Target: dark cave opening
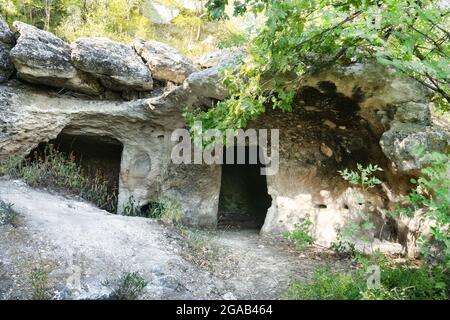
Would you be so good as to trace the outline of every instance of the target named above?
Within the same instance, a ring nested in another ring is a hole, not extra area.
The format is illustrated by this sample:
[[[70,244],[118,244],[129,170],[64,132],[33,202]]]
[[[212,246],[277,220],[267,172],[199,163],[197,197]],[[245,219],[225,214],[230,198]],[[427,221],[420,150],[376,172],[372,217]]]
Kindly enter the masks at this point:
[[[272,199],[268,193],[266,176],[260,174],[263,166],[259,160],[259,147],[245,147],[234,147],[235,161],[231,164],[226,162],[226,150],[224,150],[224,163],[222,167],[222,179],[219,203],[219,228],[224,229],[261,229],[265,221],[267,212],[271,205]],[[246,158],[246,164],[237,164],[237,156],[238,152],[245,152]],[[258,154],[257,159],[257,164],[249,164],[249,156],[251,152]]]
[[[46,143],[42,143],[35,149],[31,152],[29,157],[33,162],[38,157],[42,159],[49,145],[52,145],[54,149],[58,151],[68,158],[73,158],[76,163],[81,167],[83,176],[93,179],[99,178],[106,182],[109,192],[115,193],[117,199],[119,188],[119,179],[123,146],[121,142],[115,139],[106,136],[86,135],[79,135],[62,133],[56,138]]]

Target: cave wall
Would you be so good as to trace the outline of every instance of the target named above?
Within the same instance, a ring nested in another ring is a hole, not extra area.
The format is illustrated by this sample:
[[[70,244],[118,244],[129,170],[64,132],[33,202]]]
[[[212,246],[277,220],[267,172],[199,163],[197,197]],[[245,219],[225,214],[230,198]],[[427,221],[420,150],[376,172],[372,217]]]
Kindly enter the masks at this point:
[[[84,99],[58,95],[43,89],[34,88],[12,81],[0,86],[0,121],[3,125],[0,131],[0,161],[15,156],[25,157],[40,144],[56,139],[61,133],[74,136],[86,136],[109,137],[120,141],[123,145],[122,159],[119,180],[119,213],[132,197],[139,207],[151,201],[157,201],[162,192],[182,205],[186,223],[204,226],[215,226],[217,219],[218,196],[220,188],[220,168],[207,166],[176,168],[171,164],[170,156],[174,143],[169,140],[174,129],[185,127],[182,111],[184,103],[189,103],[191,98],[176,88],[157,98],[129,102],[119,101],[103,101]]]
[[[393,180],[390,176],[389,161],[384,154],[379,144],[380,137],[370,127],[367,121],[360,116],[360,107],[358,101],[338,93],[334,90],[330,91],[308,86],[300,88],[295,100],[292,114],[271,110],[250,125],[256,128],[280,128],[280,168],[277,175],[267,177],[269,193],[273,200],[261,233],[268,234],[279,234],[292,230],[308,216],[314,224],[313,233],[319,244],[328,246],[337,239],[337,230],[343,228],[353,221],[359,221],[358,211],[365,210],[370,212],[379,232],[382,226],[384,230],[381,239],[390,240],[395,236],[392,226],[383,226],[381,215],[390,203],[381,187],[368,194],[362,195],[358,189],[352,188],[341,177],[338,171],[348,168],[355,169],[358,162],[365,165],[370,163],[379,165],[386,170],[382,175],[388,187]],[[400,175],[393,184],[395,194],[406,188],[407,179]],[[374,238],[374,233],[369,237]]]
[[[323,71],[306,78],[299,86],[292,113],[284,113],[270,109],[250,126],[257,128],[280,128],[280,170],[277,175],[268,177],[269,194],[274,198],[261,233],[278,234],[292,230],[308,216],[315,223],[312,231],[319,244],[328,246],[337,239],[339,229],[361,220],[360,211],[368,212],[375,229],[358,235],[357,246],[364,246],[360,239],[367,237],[372,240],[373,249],[397,252],[404,249],[392,245],[389,241],[400,242],[409,253],[415,250],[411,245],[416,237],[430,227],[423,219],[391,219],[385,214],[413,187],[409,182],[427,162],[427,158],[416,153],[415,148],[419,143],[427,150],[446,152],[450,142],[449,128],[435,126],[431,114],[428,92],[416,83],[398,77],[390,70],[374,65],[359,65]],[[347,168],[355,169],[357,163],[366,164],[378,164],[385,171],[379,175],[384,184],[368,192],[364,192],[351,186],[340,177],[338,171]]]
[[[49,152],[57,151],[61,153],[66,157],[75,161],[80,167],[84,176],[88,177],[92,181],[99,178],[106,182],[109,191],[115,193],[117,198],[119,190],[119,180],[122,157],[123,146],[119,141],[109,137],[92,135],[76,135],[66,134],[63,129],[56,139],[41,143],[30,154],[27,159],[33,162],[45,159]]]

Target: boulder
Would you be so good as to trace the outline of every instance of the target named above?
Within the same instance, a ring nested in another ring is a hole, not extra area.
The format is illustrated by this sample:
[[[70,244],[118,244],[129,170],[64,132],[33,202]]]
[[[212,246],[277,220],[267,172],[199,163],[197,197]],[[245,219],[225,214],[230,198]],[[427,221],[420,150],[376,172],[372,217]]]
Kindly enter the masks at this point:
[[[72,46],[71,60],[74,66],[83,71],[91,74],[99,79],[104,86],[112,90],[119,91],[131,90],[142,91],[147,91],[153,89],[153,82],[151,73],[149,69],[142,60],[131,47],[111,40],[106,38],[79,38]]]
[[[200,1],[190,0],[175,0],[175,2],[178,7],[182,7],[184,9],[194,11],[194,12],[203,10],[204,8],[205,10],[205,5],[204,3]]]
[[[1,15],[0,18],[0,42],[2,42],[6,44],[13,45],[15,42],[15,38],[13,33],[10,29],[8,25]]]
[[[432,123],[432,118],[429,103],[415,102],[411,101],[397,105],[393,119],[389,124],[389,130],[383,133],[380,142],[383,151],[388,158],[395,163],[397,170],[413,174],[417,173],[430,162],[429,153],[435,151],[445,153],[450,143],[450,131],[443,126]]]
[[[198,57],[194,59],[194,65],[199,69],[206,69],[214,67],[220,64],[226,63],[234,60],[238,57],[245,58],[246,54],[245,50],[239,49],[222,49],[220,50],[212,51]]]
[[[2,42],[0,42],[0,83],[7,81],[14,71],[14,68],[10,60],[9,56],[11,47],[9,45],[5,44]]]
[[[155,41],[134,40],[133,46],[136,51],[147,63],[152,73],[154,79],[165,81],[170,81],[179,84],[183,82],[187,77],[195,71],[195,70],[192,60],[183,55],[176,49],[166,44]]]
[[[14,35],[9,28],[5,20],[0,16],[0,83],[8,80],[14,71],[14,68],[10,60],[9,56],[12,46],[15,42]]]
[[[237,51],[232,54],[224,56],[217,60],[219,62],[215,66],[198,72],[192,73],[186,80],[184,84],[184,88],[190,91],[195,96],[221,100],[226,99],[229,93],[222,83],[223,81],[222,69],[231,68],[236,68],[241,64],[242,60],[245,55],[240,51]]]
[[[191,91],[195,95],[199,95],[203,96],[207,98],[211,98],[221,100],[225,99],[229,94],[228,90],[222,85],[222,76],[220,72],[220,68],[215,67],[191,74],[186,80],[184,84],[184,88]]]
[[[430,163],[431,158],[429,154],[432,152],[439,152],[443,153],[447,152],[450,141],[450,132],[438,126],[421,126],[405,125],[403,126],[395,126],[390,130],[384,133],[381,139],[380,144],[384,153],[395,165],[397,170],[407,173],[416,174],[424,167]]]
[[[173,19],[177,17],[180,13],[180,10],[174,6],[168,6],[160,1],[150,0],[145,0],[142,5],[142,9],[144,16],[148,18],[152,23],[157,24],[166,25],[171,23]]]
[[[62,40],[52,34],[21,22],[15,22],[14,27],[19,34],[16,46],[10,51],[10,58],[16,69],[19,77],[23,80],[33,83],[47,85],[60,88],[65,88],[88,94],[98,94],[102,92],[102,88],[96,80],[81,72],[74,68],[70,61],[70,46]]]
[[[194,63],[196,67],[200,69],[204,69],[211,68],[218,65],[219,64],[223,61],[228,59],[231,55],[232,51],[228,49],[223,49],[207,53],[194,59]]]

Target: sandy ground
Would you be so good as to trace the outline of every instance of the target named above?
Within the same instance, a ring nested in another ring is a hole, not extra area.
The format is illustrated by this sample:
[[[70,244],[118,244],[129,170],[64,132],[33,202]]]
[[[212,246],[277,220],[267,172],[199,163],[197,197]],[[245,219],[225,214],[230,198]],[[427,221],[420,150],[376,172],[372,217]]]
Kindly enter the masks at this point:
[[[143,299],[282,299],[291,280],[295,279],[307,281],[317,267],[326,261],[340,268],[345,267],[322,250],[314,249],[302,254],[294,250],[292,244],[280,238],[261,237],[256,231],[198,231],[171,227],[150,219],[113,215],[101,210],[86,202],[40,190],[34,190],[21,182],[0,179],[0,199],[13,204],[20,217],[16,226],[0,226],[0,299],[27,299],[32,297],[34,290],[30,280],[33,268],[42,264],[48,273],[48,286],[53,299],[95,299],[107,297],[111,290],[102,284],[105,280],[114,279],[127,272],[139,272],[148,282]]]

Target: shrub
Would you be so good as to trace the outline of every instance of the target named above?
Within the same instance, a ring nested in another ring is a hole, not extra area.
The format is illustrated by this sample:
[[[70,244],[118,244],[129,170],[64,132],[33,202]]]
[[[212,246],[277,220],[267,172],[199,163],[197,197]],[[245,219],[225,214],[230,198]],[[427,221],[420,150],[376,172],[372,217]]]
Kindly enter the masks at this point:
[[[360,292],[364,290],[366,285],[365,279],[358,273],[351,274],[337,273],[332,272],[329,267],[319,269],[315,272],[311,283],[305,284],[298,282],[292,282],[288,288],[287,297],[288,299],[301,300],[356,300],[360,299]]]
[[[132,195],[128,200],[123,209],[124,215],[128,216],[145,217],[145,218],[160,219],[166,222],[176,224],[180,223],[183,216],[181,205],[177,202],[168,198],[160,197],[159,201],[155,202],[155,201],[149,203],[148,205],[141,207],[135,201]]]
[[[158,219],[162,218],[168,209],[168,208],[170,204],[169,203],[159,202],[150,202],[147,206],[146,210],[144,212],[145,217],[149,218]]]
[[[48,277],[50,272],[48,268],[42,260],[36,265],[32,268],[30,276],[30,280],[32,289],[32,298],[35,300],[49,300],[51,297]]]
[[[450,219],[450,188],[449,184],[450,178],[450,154],[431,153],[429,156],[431,161],[431,165],[421,171],[421,176],[417,181],[413,179],[411,182],[417,185],[417,189],[410,193],[408,200],[415,210],[420,208],[425,210],[425,214],[427,218],[433,221],[434,225],[431,229],[431,237],[422,237],[419,243],[423,254],[427,257],[429,264],[443,264],[449,267],[450,235],[449,237]]]
[[[3,202],[5,201],[0,200],[0,225],[5,225],[9,224],[15,227],[17,224],[18,217],[18,213],[13,209],[13,205],[9,203]]]
[[[23,160],[19,158],[12,158],[0,164],[0,174],[7,174],[14,178],[22,179],[29,185],[33,187],[47,187],[65,190],[73,194],[78,195],[87,200],[95,204],[100,208],[115,213],[117,210],[117,200],[116,191],[109,188],[106,180],[99,171],[94,177],[86,177],[81,167],[77,164],[73,155],[68,157],[56,150],[52,145],[48,145],[42,154],[34,153],[34,160],[27,159]]]
[[[422,214],[432,222],[431,234],[422,236],[418,242],[421,251],[430,265],[440,265],[449,268],[450,236],[449,237],[450,220],[450,189],[449,185],[450,177],[450,154],[433,153],[424,155],[422,146],[416,149],[418,156],[429,158],[431,164],[422,170],[419,178],[410,181],[417,186],[409,194],[406,198],[406,205],[389,213],[393,216],[400,215],[411,217],[417,214]]]
[[[123,210],[123,215],[128,216],[140,216],[141,214],[141,210],[139,206],[137,204],[134,198],[134,196],[130,196],[128,199],[127,203],[124,205]]]
[[[246,41],[248,41],[248,37],[246,35],[238,33],[231,33],[229,34],[219,41],[218,46],[221,49],[236,47],[242,46],[245,45]]]
[[[336,241],[331,244],[331,249],[341,258],[351,258],[355,257],[356,251],[355,244],[351,243],[351,242],[346,240],[342,240],[341,237],[340,233],[338,233],[338,237]]]
[[[102,283],[103,286],[108,287],[112,291],[109,298],[116,300],[136,300],[145,292],[145,288],[149,283],[137,272],[133,272],[131,273],[125,273],[117,279],[113,280],[108,280]]]
[[[398,288],[405,289],[406,299],[415,300],[445,299],[448,297],[449,277],[448,272],[438,268],[429,269],[424,267],[419,268],[415,268],[404,266],[396,268],[387,268],[382,270],[381,275],[382,282],[385,287],[391,290]]]
[[[181,221],[182,217],[182,210],[180,204],[170,199],[163,198],[156,202],[149,202],[148,209],[144,211],[144,215],[148,218],[163,219],[165,222],[177,224]]]
[[[297,249],[301,251],[305,249],[314,243],[314,239],[311,233],[311,227],[313,226],[313,222],[310,220],[310,216],[308,215],[302,223],[296,225],[294,230],[290,232],[284,233],[284,237],[295,242]]]
[[[288,299],[308,300],[312,299],[329,300],[444,300],[448,299],[449,277],[448,272],[438,268],[432,270],[422,267],[420,268],[408,266],[396,267],[385,267],[381,268],[381,284],[379,289],[369,289],[367,286],[367,278],[364,272],[365,268],[360,268],[355,271],[347,273],[341,273],[333,272],[330,267],[321,268],[314,273],[312,281],[306,284],[295,281],[290,284],[287,293]]]
[[[382,285],[380,289],[369,289],[361,293],[361,300],[408,300],[407,291],[411,288],[404,288],[402,289],[396,288],[389,290],[387,289],[383,286]]]

